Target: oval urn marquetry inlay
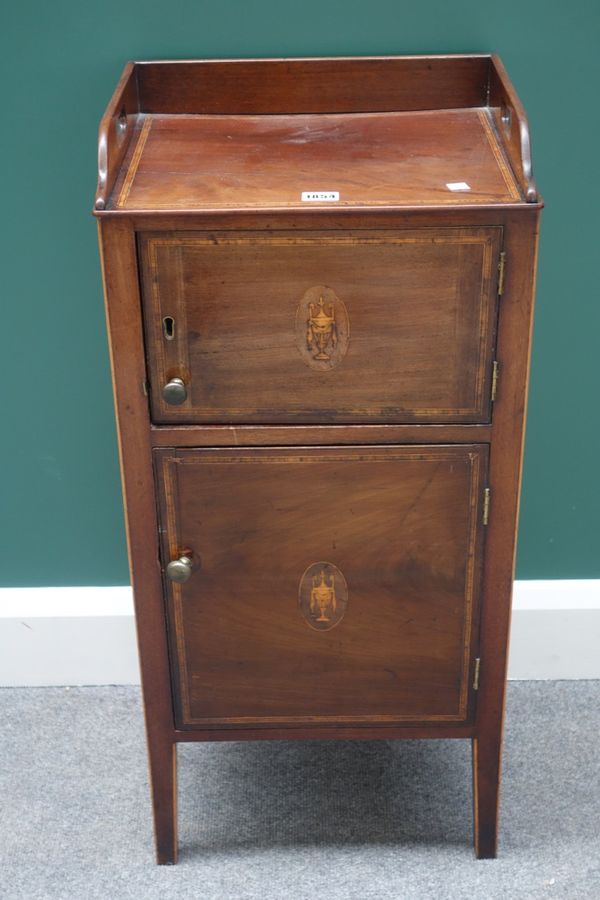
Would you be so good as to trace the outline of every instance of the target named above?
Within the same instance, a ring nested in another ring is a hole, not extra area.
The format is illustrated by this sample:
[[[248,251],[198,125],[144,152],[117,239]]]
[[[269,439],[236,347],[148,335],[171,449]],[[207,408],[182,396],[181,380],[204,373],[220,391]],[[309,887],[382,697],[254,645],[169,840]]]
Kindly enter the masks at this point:
[[[296,313],[296,341],[303,360],[311,369],[324,371],[335,368],[342,360],[348,348],[349,336],[349,322],[347,310],[344,303],[331,288],[323,285],[316,285],[307,290],[301,300]]]
[[[332,628],[340,622],[346,611],[348,599],[348,591],[346,581],[341,571],[334,564],[324,561],[313,563],[306,569],[301,579],[299,587],[299,604],[301,612],[308,624],[316,630],[327,630]]]

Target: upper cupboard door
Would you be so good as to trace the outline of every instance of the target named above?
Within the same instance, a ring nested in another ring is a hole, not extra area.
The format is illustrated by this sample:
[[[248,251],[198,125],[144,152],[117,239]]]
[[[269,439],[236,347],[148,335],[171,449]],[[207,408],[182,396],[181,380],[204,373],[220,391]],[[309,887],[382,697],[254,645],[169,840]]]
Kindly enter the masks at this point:
[[[490,421],[490,393],[496,323],[498,268],[502,231],[500,226],[356,232],[267,232],[142,234],[140,240],[145,325],[153,420],[157,423],[410,423],[414,422],[473,423]]]

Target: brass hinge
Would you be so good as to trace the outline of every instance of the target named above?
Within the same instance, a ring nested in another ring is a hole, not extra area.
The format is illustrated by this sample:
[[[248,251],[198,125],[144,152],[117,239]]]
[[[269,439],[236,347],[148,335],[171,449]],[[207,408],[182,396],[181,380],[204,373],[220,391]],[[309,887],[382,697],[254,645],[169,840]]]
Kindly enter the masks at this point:
[[[497,389],[499,370],[499,363],[494,359],[492,366],[491,394],[491,402],[494,402],[496,399]]]
[[[477,691],[479,687],[480,665],[481,661],[479,657],[475,659],[475,664],[473,682],[473,690]]]
[[[489,519],[490,495],[490,488],[485,488],[484,492],[483,501],[483,525],[488,525]]]
[[[500,254],[498,266],[498,294],[500,297],[503,293],[504,288],[505,268],[506,253],[503,250]]]

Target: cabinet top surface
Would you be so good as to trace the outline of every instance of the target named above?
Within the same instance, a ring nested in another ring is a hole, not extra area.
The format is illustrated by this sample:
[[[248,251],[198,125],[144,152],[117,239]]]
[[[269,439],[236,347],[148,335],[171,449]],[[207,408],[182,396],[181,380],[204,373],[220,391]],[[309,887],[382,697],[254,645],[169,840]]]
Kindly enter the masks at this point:
[[[310,205],[347,207],[509,203],[522,202],[522,195],[486,109],[361,114],[180,116],[146,115],[141,118],[111,197],[109,209],[154,210],[284,208]]]
[[[129,63],[102,120],[99,139],[99,174],[95,211],[112,213],[280,210],[489,206],[532,203],[539,200],[532,176],[528,126],[524,111],[499,59],[485,56],[277,60],[247,60]]]

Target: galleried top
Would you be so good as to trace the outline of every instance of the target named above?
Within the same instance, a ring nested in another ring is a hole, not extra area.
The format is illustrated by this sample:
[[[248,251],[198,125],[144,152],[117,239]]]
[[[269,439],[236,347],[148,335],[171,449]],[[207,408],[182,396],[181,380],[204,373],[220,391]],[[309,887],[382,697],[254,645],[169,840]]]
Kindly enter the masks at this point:
[[[100,125],[99,171],[95,210],[96,214],[249,210],[377,209],[473,206],[538,203],[538,195],[532,173],[528,124],[524,110],[497,56],[454,56],[164,62],[128,63]]]

